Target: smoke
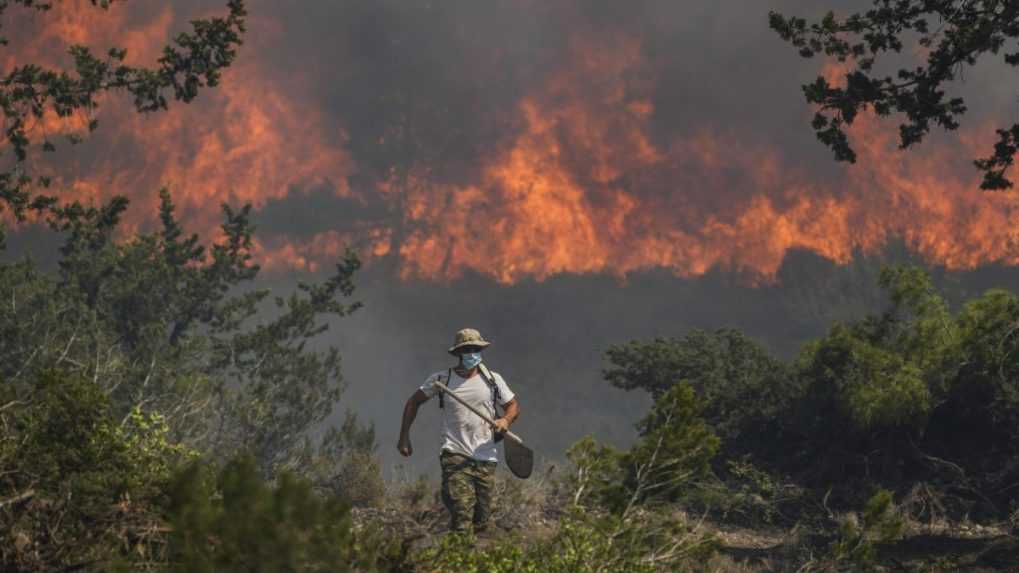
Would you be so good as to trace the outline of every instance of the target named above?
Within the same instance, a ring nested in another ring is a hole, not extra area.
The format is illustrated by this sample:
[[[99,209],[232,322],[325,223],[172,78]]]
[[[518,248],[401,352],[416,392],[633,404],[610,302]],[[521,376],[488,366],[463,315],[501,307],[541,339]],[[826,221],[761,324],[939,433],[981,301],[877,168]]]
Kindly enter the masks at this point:
[[[804,250],[791,253],[778,271],[779,283],[752,288],[732,273],[713,271],[695,278],[677,278],[664,269],[633,274],[624,284],[608,276],[557,275],[542,282],[527,279],[508,286],[474,273],[447,284],[394,280],[392,268],[371,267],[359,276],[357,297],[366,307],[334,324],[333,332],[344,357],[344,374],[349,384],[335,419],[337,424],[346,408],[375,423],[382,458],[388,472],[400,464],[414,471],[435,471],[441,415],[434,400],[423,405],[411,433],[416,454],[410,459],[400,458],[395,449],[403,404],[428,375],[454,365],[446,351],[457,329],[473,326],[494,343],[484,354],[489,366],[503,375],[520,400],[522,414],[514,429],[534,447],[539,458],[558,464],[571,444],[586,435],[626,448],[637,434],[633,424],[647,413],[650,401],[644,392],[628,393],[611,387],[602,379],[603,353],[610,345],[659,336],[682,336],[691,329],[738,328],[763,344],[768,351],[783,359],[792,359],[804,342],[824,334],[834,321],[850,321],[888,308],[888,300],[876,283],[882,263],[920,263],[900,242],[873,256],[859,256],[842,266]],[[1019,288],[1019,272],[1014,268],[987,266],[976,271],[959,273],[931,267],[935,282],[953,306],[992,287]]]

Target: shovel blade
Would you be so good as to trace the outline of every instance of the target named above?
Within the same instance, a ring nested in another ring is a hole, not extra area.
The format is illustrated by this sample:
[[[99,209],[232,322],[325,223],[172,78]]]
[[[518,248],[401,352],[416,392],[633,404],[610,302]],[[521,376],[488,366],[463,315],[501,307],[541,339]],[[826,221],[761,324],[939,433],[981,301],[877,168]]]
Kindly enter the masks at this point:
[[[528,478],[531,474],[533,469],[533,451],[523,444],[512,439],[503,439],[504,455],[507,466],[514,475],[519,478],[524,479]]]

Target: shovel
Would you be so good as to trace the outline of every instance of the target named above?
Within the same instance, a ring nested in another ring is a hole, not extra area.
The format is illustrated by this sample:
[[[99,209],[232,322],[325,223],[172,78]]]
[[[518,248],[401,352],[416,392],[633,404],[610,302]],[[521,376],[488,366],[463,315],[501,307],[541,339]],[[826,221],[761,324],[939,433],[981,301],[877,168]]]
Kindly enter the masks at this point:
[[[504,454],[507,466],[516,477],[526,479],[531,475],[533,468],[533,451],[524,444],[522,439],[508,429],[503,435],[509,439],[504,440]],[[446,385],[436,380],[434,385],[447,395],[477,415],[494,428],[496,424],[491,418],[452,393]]]

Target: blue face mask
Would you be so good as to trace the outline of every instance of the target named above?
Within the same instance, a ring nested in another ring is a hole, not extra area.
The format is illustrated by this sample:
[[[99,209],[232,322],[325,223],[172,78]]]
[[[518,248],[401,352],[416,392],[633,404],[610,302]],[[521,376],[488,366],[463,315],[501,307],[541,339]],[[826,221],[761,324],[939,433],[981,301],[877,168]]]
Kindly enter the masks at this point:
[[[466,353],[461,355],[461,363],[464,368],[468,369],[472,369],[482,362],[482,357],[480,352],[476,352],[472,353]]]

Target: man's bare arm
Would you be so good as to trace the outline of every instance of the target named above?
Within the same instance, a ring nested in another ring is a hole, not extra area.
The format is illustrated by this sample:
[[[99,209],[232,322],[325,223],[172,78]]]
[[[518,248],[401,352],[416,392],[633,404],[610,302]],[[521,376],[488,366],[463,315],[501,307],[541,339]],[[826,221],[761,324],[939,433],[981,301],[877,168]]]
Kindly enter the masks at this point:
[[[412,455],[413,449],[411,444],[409,432],[412,425],[416,417],[419,406],[430,398],[419,389],[407,400],[404,408],[401,425],[400,435],[397,447],[403,457]]]
[[[518,400],[514,397],[511,401],[504,405],[504,414],[501,418],[494,420],[500,432],[504,432],[508,430],[510,426],[516,419],[519,415],[519,405]]]

